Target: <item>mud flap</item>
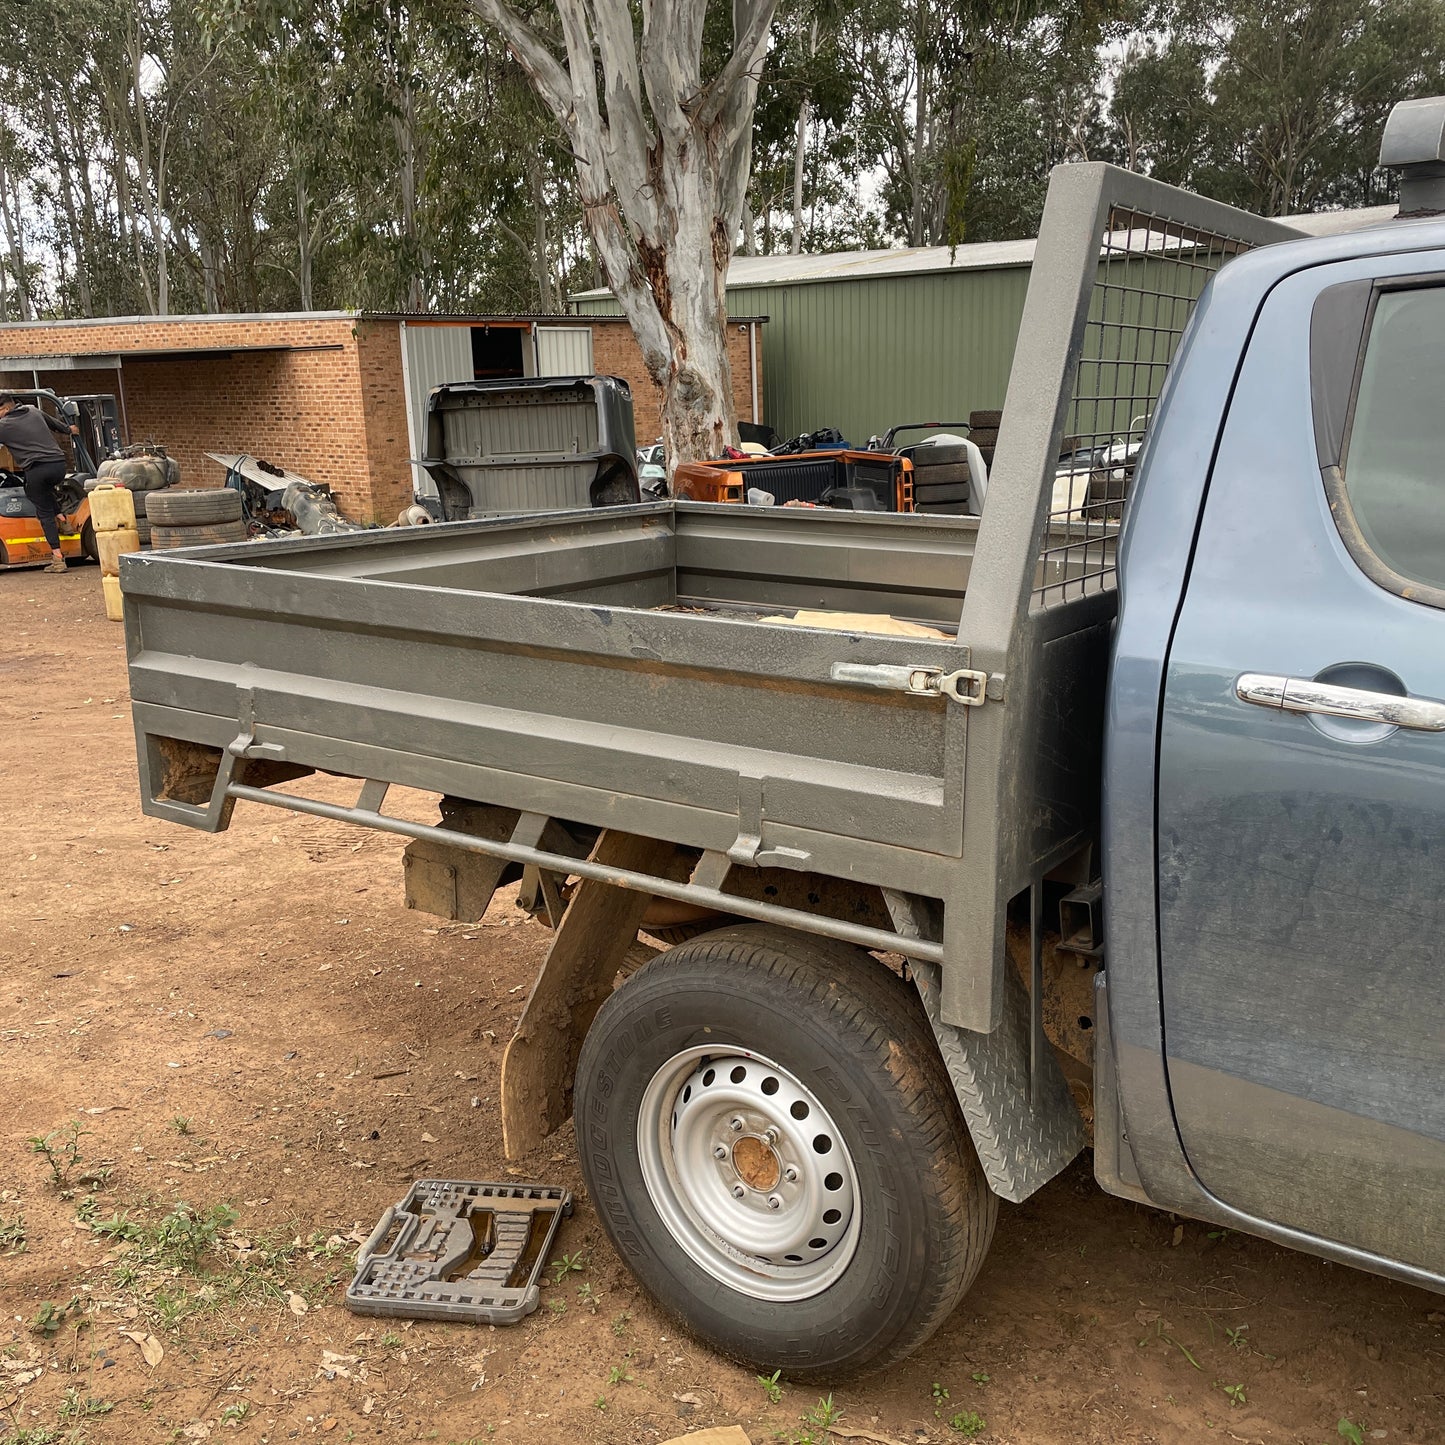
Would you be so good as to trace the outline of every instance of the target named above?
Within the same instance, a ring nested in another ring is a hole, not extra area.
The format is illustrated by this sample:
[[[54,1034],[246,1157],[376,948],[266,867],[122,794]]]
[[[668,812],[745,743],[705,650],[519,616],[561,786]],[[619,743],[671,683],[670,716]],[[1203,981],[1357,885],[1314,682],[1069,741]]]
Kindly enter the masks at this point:
[[[509,1160],[523,1156],[564,1123],[571,1113],[573,1080],[583,1038],[633,945],[651,894],[584,878],[573,891],[503,1060],[500,1100],[505,1152]],[[673,844],[612,831],[601,834],[592,853],[593,860],[618,867],[664,874],[678,854]]]
[[[1060,1172],[1080,1153],[1086,1141],[1084,1125],[1052,1048],[1046,1048],[1040,1060],[1037,1096],[1030,1097],[1030,1013],[1027,989],[1013,967],[1004,969],[1002,1018],[997,1029],[985,1035],[944,1023],[941,1016],[940,970],[933,964],[911,959],[909,966],[991,1190],[1009,1202],[1022,1202]]]

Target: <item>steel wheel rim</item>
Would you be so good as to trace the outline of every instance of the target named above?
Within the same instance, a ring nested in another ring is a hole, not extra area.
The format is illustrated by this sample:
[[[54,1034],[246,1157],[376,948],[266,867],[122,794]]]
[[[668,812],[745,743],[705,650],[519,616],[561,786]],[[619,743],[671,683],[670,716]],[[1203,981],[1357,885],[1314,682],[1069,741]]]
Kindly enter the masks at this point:
[[[859,1188],[850,1152],[834,1121],[815,1095],[790,1072],[764,1056],[729,1044],[677,1053],[658,1069],[642,1096],[638,1120],[639,1161],[651,1202],[674,1241],[711,1277],[746,1296],[776,1302],[800,1301],[823,1293],[844,1273],[856,1252],[860,1225]]]

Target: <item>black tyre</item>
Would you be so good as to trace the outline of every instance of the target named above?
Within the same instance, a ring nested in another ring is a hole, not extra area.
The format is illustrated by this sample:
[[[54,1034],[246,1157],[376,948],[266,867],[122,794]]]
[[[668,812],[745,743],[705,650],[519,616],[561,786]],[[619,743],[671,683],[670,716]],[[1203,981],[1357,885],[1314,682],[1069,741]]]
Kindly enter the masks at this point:
[[[719,916],[713,918],[699,919],[683,923],[656,927],[643,926],[641,930],[645,935],[670,948],[689,941],[702,935],[735,924],[737,920],[735,915]]]
[[[996,444],[998,433],[997,427],[985,428],[981,427],[970,429],[969,438],[977,446],[981,448],[986,446],[990,447]]]
[[[947,485],[915,485],[915,504],[921,507],[926,504],[968,501],[970,493],[969,482]]]
[[[947,1318],[973,1280],[988,1248],[997,1214],[920,1005],[907,984],[857,948],[764,925],[744,924],[708,934],[654,959],[608,998],[587,1036],[577,1070],[574,1114],[581,1164],[592,1200],[618,1253],[661,1305],[714,1347],[757,1368],[806,1378],[889,1364],[916,1349]]]
[[[926,502],[915,500],[916,510],[922,513],[937,515],[972,515],[972,505],[966,501],[942,502]]]
[[[919,447],[911,453],[915,469],[929,469],[944,465],[966,465],[968,460],[968,448],[959,444],[939,444]]]
[[[239,493],[228,488],[199,490],[169,490],[151,493],[147,505],[147,515],[153,524],[169,527],[221,524],[240,521],[243,502]]]
[[[98,563],[99,559],[98,547],[95,538],[95,530],[92,522],[88,517],[82,526],[80,537],[82,554],[91,561]]]
[[[915,488],[932,485],[965,483],[971,478],[967,463],[947,463],[949,464],[923,466],[915,464],[914,479]]]
[[[149,546],[152,540],[151,525],[144,516],[137,515],[136,528],[139,540],[142,546]]]
[[[969,423],[971,428],[996,428],[1000,425],[1002,417],[1002,411],[997,409],[981,409],[970,412]]]
[[[239,520],[210,525],[164,525],[153,519],[150,526],[150,542],[153,549],[160,550],[246,541],[248,533],[245,524]]]

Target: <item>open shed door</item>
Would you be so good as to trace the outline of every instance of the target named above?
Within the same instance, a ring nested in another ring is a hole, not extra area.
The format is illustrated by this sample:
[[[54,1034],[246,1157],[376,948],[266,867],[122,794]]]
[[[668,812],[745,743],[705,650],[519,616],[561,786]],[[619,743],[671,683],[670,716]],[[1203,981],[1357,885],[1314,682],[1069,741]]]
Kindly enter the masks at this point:
[[[589,326],[577,327],[547,326],[537,325],[534,329],[537,359],[537,374],[542,377],[591,375],[593,371],[592,331]]]
[[[437,495],[436,486],[417,461],[425,447],[427,398],[431,388],[444,382],[471,381],[474,375],[471,326],[465,324],[445,325],[418,325],[402,321],[400,325],[408,427],[408,455],[412,460],[413,484],[416,492],[429,496]]]

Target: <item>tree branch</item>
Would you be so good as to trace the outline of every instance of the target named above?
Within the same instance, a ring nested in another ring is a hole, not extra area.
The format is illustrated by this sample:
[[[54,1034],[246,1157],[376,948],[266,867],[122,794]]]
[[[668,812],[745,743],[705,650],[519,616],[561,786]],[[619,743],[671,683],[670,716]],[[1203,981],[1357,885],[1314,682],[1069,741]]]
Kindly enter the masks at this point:
[[[556,58],[540,34],[505,0],[468,0],[469,8],[499,33],[517,61],[528,75],[539,95],[567,134],[572,135],[572,81],[567,71]]]
[[[752,114],[752,88],[756,83],[765,57],[772,22],[780,0],[734,0],[734,50],[728,61],[703,90],[698,115],[699,122],[705,129],[717,121],[726,110],[735,116],[740,103],[747,116]]]

